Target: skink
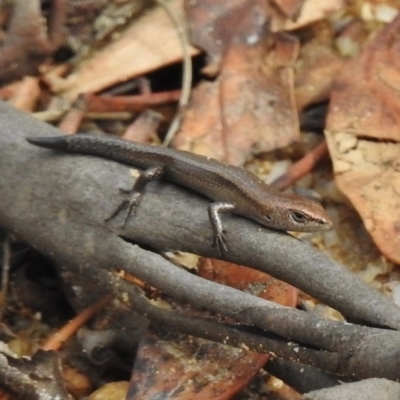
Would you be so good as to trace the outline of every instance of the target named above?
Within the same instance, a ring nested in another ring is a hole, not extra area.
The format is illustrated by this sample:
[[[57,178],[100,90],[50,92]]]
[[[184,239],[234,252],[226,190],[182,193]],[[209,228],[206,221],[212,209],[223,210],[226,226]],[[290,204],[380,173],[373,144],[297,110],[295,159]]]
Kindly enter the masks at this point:
[[[223,163],[213,159],[188,152],[133,142],[107,136],[88,134],[79,134],[59,137],[27,137],[28,142],[41,147],[75,153],[98,156],[143,169],[132,189],[130,198],[122,203],[110,218],[114,216],[127,206],[126,220],[134,213],[146,185],[153,180],[162,178],[200,193],[214,201],[208,205],[208,212],[214,235],[214,243],[221,253],[228,250],[220,216],[224,212],[230,212],[252,220],[266,227],[286,231],[302,231],[307,232],[330,229],[332,225],[330,218],[318,202],[293,194],[282,193],[273,189],[252,173],[242,168]]]

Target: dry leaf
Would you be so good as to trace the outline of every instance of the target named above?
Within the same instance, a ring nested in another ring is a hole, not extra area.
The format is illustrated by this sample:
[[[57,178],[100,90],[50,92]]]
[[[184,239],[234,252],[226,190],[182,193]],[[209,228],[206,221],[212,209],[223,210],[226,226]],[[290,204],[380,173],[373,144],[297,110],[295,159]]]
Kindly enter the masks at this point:
[[[329,100],[333,81],[344,62],[329,46],[313,42],[304,45],[301,49],[299,58],[296,64],[295,85],[295,96],[297,109],[301,110],[311,104]]]
[[[268,359],[268,355],[251,352],[243,348],[239,349],[197,338],[175,334],[172,334],[167,338],[149,332],[140,344],[131,382],[130,400],[155,398],[163,394],[164,399],[185,400],[228,400],[248,383],[265,363]],[[258,271],[217,260],[203,259],[199,267],[199,274],[203,277],[244,290],[260,297],[288,306],[295,306],[297,299],[297,289]]]
[[[299,137],[299,123],[294,98],[293,65],[298,55],[299,43],[293,37],[277,34],[262,39],[256,44],[252,46],[239,45],[232,47],[224,58],[220,81],[220,93],[224,142],[227,143],[225,161],[236,165],[244,163],[247,158],[255,152],[267,152],[294,143]]]
[[[88,398],[88,400],[126,400],[126,395],[128,388],[128,382],[122,381],[107,383],[97,390],[91,394]]]
[[[187,12],[191,40],[194,45],[204,50],[208,57],[208,64],[203,72],[213,76],[220,70],[220,64],[222,56],[230,46],[233,32],[243,18],[243,15],[252,5],[253,0],[237,0],[226,2],[216,2],[213,0],[204,0],[200,1],[185,1],[185,8]],[[252,29],[257,30],[259,26],[255,25]]]
[[[234,11],[231,6],[223,10],[220,4],[214,6],[215,12],[210,5],[207,9],[199,8],[200,17],[193,16],[197,8],[192,9],[190,14],[195,21],[202,21],[197,28],[197,42],[206,47],[212,40],[225,42],[221,49],[211,46],[213,61],[221,56],[221,72],[214,84],[203,84],[193,95],[193,101],[186,112],[182,127],[175,143],[177,147],[214,157],[236,165],[241,165],[255,152],[266,152],[293,143],[299,137],[297,112],[294,104],[293,81],[293,64],[297,57],[299,44],[296,39],[280,34],[273,34],[268,30],[269,8],[264,0],[248,0],[235,3],[238,8]],[[221,30],[205,29],[203,12],[209,12],[210,18],[216,15],[225,22]],[[212,149],[205,154],[207,147]],[[207,32],[202,36],[201,31]]]
[[[224,146],[222,132],[221,114],[219,100],[219,80],[212,82],[203,81],[193,90],[190,105],[184,113],[182,126],[174,141],[174,146],[180,149],[189,151],[220,160],[224,158]]]
[[[296,20],[299,16],[304,2],[306,0],[273,0],[274,2],[280,10],[284,13],[286,17],[292,20]]]
[[[331,0],[327,1],[315,0],[305,0],[300,11],[299,17],[294,21],[287,19],[274,19],[272,22],[272,30],[277,31],[286,30],[286,31],[298,29],[324,19],[328,16],[340,10],[344,9],[346,5],[344,0]]]
[[[326,134],[333,161],[338,186],[349,199],[360,214],[368,231],[379,248],[386,257],[398,263],[400,262],[400,190],[400,146],[400,49],[398,39],[400,27],[400,15],[394,21],[383,29],[363,52],[344,67],[334,84],[328,117]]]
[[[149,72],[178,61],[182,58],[182,45],[175,27],[163,7],[157,6],[137,20],[133,21],[131,26],[114,42],[105,47],[102,51],[95,54],[85,62],[81,63],[76,71],[72,72],[66,79],[53,82],[52,91],[56,93],[62,93],[66,98],[75,99],[79,94],[99,91],[116,84],[135,77],[143,75]],[[184,17],[183,0],[172,0],[167,3],[177,19],[184,25]],[[198,54],[198,49],[190,47],[189,51],[191,55]]]

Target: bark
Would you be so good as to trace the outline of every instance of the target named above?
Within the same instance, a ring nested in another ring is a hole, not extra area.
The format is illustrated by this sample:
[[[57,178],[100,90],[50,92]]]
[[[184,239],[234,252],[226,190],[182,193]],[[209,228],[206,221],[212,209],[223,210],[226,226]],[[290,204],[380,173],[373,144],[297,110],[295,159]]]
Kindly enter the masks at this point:
[[[202,279],[172,264],[156,253],[143,249],[143,247],[160,251],[179,250],[217,257],[216,249],[212,248],[212,232],[207,213],[208,200],[191,191],[163,182],[151,184],[147,190],[135,217],[131,218],[124,231],[120,227],[122,218],[107,223],[103,221],[122,201],[117,188],[132,186],[132,180],[126,166],[93,157],[61,154],[31,146],[25,140],[25,136],[58,135],[63,133],[1,103],[0,108],[0,226],[9,233],[31,245],[55,261],[70,301],[78,308],[100,297],[104,292],[112,290],[123,300],[125,290],[134,299],[141,298],[127,287],[115,271],[124,270],[129,272],[177,300],[229,316],[242,324],[249,343],[255,340],[254,336],[274,340],[277,349],[288,340],[297,342],[285,357],[292,358],[299,351],[303,356],[298,361],[320,366],[338,374],[361,378],[375,376],[398,379],[399,370],[400,333],[396,331],[376,329],[324,320],[303,311],[289,309],[222,285]],[[350,317],[371,324],[398,329],[400,325],[400,308],[322,253],[285,233],[267,230],[248,220],[230,215],[223,215],[230,251],[223,257],[229,261],[259,269],[302,289]],[[132,308],[155,319],[164,317],[155,309],[150,309],[144,297],[141,302],[132,301]],[[174,329],[183,329],[185,325],[178,314]],[[199,328],[199,336],[208,334]],[[251,326],[259,329],[253,334]]]

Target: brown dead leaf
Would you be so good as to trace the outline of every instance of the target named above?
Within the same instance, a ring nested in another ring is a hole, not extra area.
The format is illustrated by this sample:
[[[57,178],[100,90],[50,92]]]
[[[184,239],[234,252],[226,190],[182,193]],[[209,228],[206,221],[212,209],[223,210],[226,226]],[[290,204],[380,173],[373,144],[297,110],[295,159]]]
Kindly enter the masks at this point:
[[[248,383],[254,375],[266,362],[261,360],[257,362],[245,357],[247,350],[234,348],[197,338],[187,337],[177,334],[168,338],[163,338],[153,333],[148,332],[141,341],[139,347],[130,384],[131,388],[128,400],[139,400],[155,398],[162,398],[166,400],[228,400]]]
[[[220,102],[222,113],[223,137],[226,144],[226,154],[225,161],[236,165],[241,164],[254,152],[267,152],[291,144],[299,138],[299,123],[294,98],[293,65],[298,55],[299,43],[293,38],[279,33],[262,38],[255,46],[239,45],[232,47],[224,58],[220,81]]]
[[[212,82],[203,81],[193,90],[190,104],[188,108],[184,113],[183,121],[181,129],[174,141],[174,146],[180,149],[189,151],[206,156],[221,160],[225,158],[222,130],[221,115],[219,100],[219,80]]]
[[[159,126],[162,121],[162,115],[154,111],[150,110],[146,110],[141,113],[127,128],[124,133],[122,137],[124,139],[138,142],[143,143],[150,143],[156,141],[157,135],[157,130]]]
[[[185,400],[228,400],[249,382],[268,359],[268,355],[251,352],[245,349],[239,349],[197,338],[174,334],[167,338],[149,332],[140,343],[131,382],[132,390],[128,400],[134,400],[154,398],[162,393],[164,399]],[[203,259],[199,267],[199,274],[204,277],[246,291],[263,298],[288,306],[295,306],[297,299],[297,289],[258,271],[216,260]]]
[[[400,125],[400,104],[399,100],[400,94],[400,48],[397,38],[400,28],[400,15],[381,32],[359,56],[349,62],[336,81],[332,97],[334,105],[330,108],[329,119],[330,129],[353,132],[358,135],[379,139],[399,141],[400,137],[399,129]]]
[[[300,52],[299,60],[296,64],[295,87],[295,96],[297,109],[300,111],[311,104],[328,100],[331,92],[333,81],[344,62],[328,45],[312,42],[303,46]]]
[[[298,54],[298,42],[293,38],[280,34],[274,34],[268,31],[269,8],[264,0],[249,0],[240,4],[242,8],[240,18],[229,7],[224,15],[225,27],[230,27],[216,33],[216,41],[221,37],[225,37],[225,51],[217,54],[221,57],[221,72],[214,84],[204,84],[194,91],[193,100],[186,113],[181,130],[175,142],[177,147],[221,159],[235,165],[241,165],[253,152],[270,151],[287,145],[298,139],[298,119],[294,104],[293,83],[293,66]],[[209,31],[202,43],[211,42]],[[222,13],[220,3],[217,12]],[[197,28],[204,30],[204,24]],[[212,13],[212,7],[206,11]],[[202,15],[201,20],[207,19]],[[221,14],[214,13],[222,18]]]
[[[51,89],[56,93],[61,93],[69,99],[75,99],[80,94],[100,91],[117,83],[133,78],[178,61],[182,58],[182,48],[177,31],[163,7],[157,6],[137,20],[133,21],[131,26],[115,41],[105,47],[102,51],[95,54],[85,62],[80,63],[77,69],[70,74],[66,79],[53,81]],[[184,18],[183,0],[172,0],[167,3],[177,19],[183,24]],[[198,49],[190,47],[189,51],[191,55],[198,54]]]
[[[4,14],[2,24],[8,24],[8,28],[5,37],[2,37],[0,49],[0,79],[3,83],[9,81],[21,78],[27,75],[36,74],[39,67],[56,49],[59,44],[60,36],[54,31],[59,31],[63,25],[66,17],[66,6],[60,2],[58,15],[60,18],[55,26],[47,28],[41,9],[41,2],[38,0],[32,0],[28,2],[21,0],[15,0],[10,21],[4,21]]]
[[[365,49],[359,56],[349,62],[342,70],[334,85],[328,117],[326,134],[335,169],[337,184],[359,212],[367,229],[375,242],[385,256],[398,263],[400,262],[400,193],[398,189],[400,185],[400,147],[400,49],[398,39],[400,28],[400,15],[391,24],[387,25]]]
[[[297,19],[293,20],[287,19],[279,19],[277,18],[272,21],[271,29],[274,31],[282,31],[280,30],[290,31],[304,27],[316,22],[324,19],[335,12],[346,8],[345,0],[331,0],[327,1],[315,0],[305,0],[300,10],[300,13]]]
[[[207,279],[232,287],[245,291],[261,298],[291,307],[296,307],[298,289],[288,284],[278,280],[262,272],[246,267],[219,260],[211,259],[206,259],[202,259],[199,265],[199,275]]]
[[[292,20],[295,20],[299,17],[303,4],[305,0],[273,0],[273,1],[281,11],[282,12],[284,13],[286,17]]]
[[[215,2],[214,0],[190,1],[185,0],[185,3],[190,31],[191,40],[194,45],[204,50],[208,57],[208,64],[202,71],[211,76],[216,75],[219,71],[222,57],[229,47],[231,43],[233,27],[240,23],[246,10],[251,7],[250,3],[254,0],[235,0],[227,2]],[[257,23],[256,25],[248,28],[258,29]]]
[[[104,384],[101,388],[98,389],[90,395],[90,400],[121,400],[125,398],[128,388],[129,383],[124,381],[115,381],[117,382],[112,382]]]
[[[34,77],[26,76],[15,86],[15,90],[12,96],[8,101],[16,108],[28,112],[32,112],[35,108],[40,98],[41,92],[38,78]]]

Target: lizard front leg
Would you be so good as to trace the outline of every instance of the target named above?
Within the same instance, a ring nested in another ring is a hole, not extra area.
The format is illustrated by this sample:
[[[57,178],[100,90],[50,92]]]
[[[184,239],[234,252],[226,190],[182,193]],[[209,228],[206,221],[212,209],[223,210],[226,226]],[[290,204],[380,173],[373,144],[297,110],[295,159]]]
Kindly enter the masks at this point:
[[[228,252],[227,246],[221,219],[219,213],[227,212],[231,212],[235,207],[233,204],[229,203],[219,202],[209,204],[208,209],[208,213],[209,217],[213,230],[214,235],[213,246],[217,246],[220,256],[224,252]]]
[[[132,189],[128,191],[129,197],[124,200],[116,209],[106,220],[107,221],[112,219],[119,214],[121,210],[127,206],[127,209],[124,221],[122,226],[125,227],[127,222],[131,215],[135,215],[136,209],[141,199],[144,190],[147,184],[152,181],[161,179],[164,173],[164,166],[156,166],[158,167],[153,167],[141,172],[135,182]]]

